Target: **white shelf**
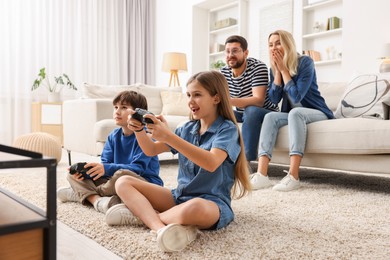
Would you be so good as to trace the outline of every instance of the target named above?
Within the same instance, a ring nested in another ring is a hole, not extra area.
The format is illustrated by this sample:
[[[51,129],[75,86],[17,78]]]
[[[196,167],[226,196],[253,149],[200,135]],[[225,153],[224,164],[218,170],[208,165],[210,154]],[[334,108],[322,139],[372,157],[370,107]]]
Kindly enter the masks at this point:
[[[232,30],[236,30],[238,29],[238,25],[236,24],[231,26],[230,26],[215,30],[210,31],[209,33],[212,35],[212,34],[216,34],[226,32]]]
[[[215,57],[224,55],[224,53],[222,50],[221,52],[217,52],[211,53],[208,55],[211,57]]]
[[[338,57],[334,59],[326,59],[314,62],[315,66],[319,72],[322,66],[329,66],[329,68],[337,68],[342,62],[342,49],[343,45],[342,42],[343,26],[342,22],[343,14],[343,0],[333,0],[317,1],[317,3],[309,4],[305,5],[306,0],[302,0],[303,4],[302,9],[302,50],[313,50],[319,52],[321,57]],[[330,17],[339,17],[341,21],[340,28],[329,30],[325,30]],[[319,23],[321,30],[320,32],[314,32],[314,25]],[[321,69],[326,70],[326,67]]]
[[[312,11],[316,9],[340,3],[343,0],[327,0],[329,1],[324,1],[314,4],[304,6],[303,9],[305,11]]]
[[[305,39],[312,39],[317,38],[331,36],[329,35],[341,34],[342,32],[342,28],[337,28],[339,29],[334,29],[320,32],[318,33],[306,34],[302,36]]]
[[[210,13],[217,12],[232,8],[237,8],[238,6],[238,2],[230,2],[232,3],[228,3],[224,5],[222,5],[218,7],[210,9]]]
[[[210,64],[220,60],[224,60],[224,52],[215,46],[224,45],[226,38],[232,35],[241,35],[246,38],[246,31],[247,23],[246,19],[247,15],[247,0],[204,0],[199,3],[194,5],[193,20],[200,21],[195,23],[194,33],[193,38],[198,40],[193,43],[193,69],[198,70],[206,70],[210,69]],[[235,24],[230,23],[230,25],[219,29],[215,29],[215,23],[230,18],[236,20]]]
[[[327,60],[317,61],[313,63],[317,66],[317,65],[319,66],[324,65],[328,65],[340,63],[343,61],[340,59],[334,59],[330,60]]]

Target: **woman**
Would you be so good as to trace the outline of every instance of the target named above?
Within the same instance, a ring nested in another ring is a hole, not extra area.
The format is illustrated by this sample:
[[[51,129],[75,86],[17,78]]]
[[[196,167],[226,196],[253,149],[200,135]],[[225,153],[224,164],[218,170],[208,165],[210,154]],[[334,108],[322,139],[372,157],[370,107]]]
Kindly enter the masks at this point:
[[[268,166],[272,157],[272,153],[276,140],[279,129],[288,124],[289,136],[289,142],[290,168],[286,175],[279,184],[275,185],[273,189],[279,191],[288,191],[300,188],[299,177],[299,168],[304,152],[306,142],[307,128],[307,124],[321,120],[334,119],[333,113],[326,104],[318,89],[314,64],[312,59],[307,56],[302,56],[297,53],[295,43],[293,37],[288,31],[278,30],[269,35],[268,39],[269,45],[270,62],[271,66],[270,71],[269,96],[271,101],[277,105],[282,99],[282,105],[281,112],[270,112],[265,116],[259,140],[258,165],[257,172],[251,176],[251,183],[254,190],[268,187],[272,185],[268,177]]]

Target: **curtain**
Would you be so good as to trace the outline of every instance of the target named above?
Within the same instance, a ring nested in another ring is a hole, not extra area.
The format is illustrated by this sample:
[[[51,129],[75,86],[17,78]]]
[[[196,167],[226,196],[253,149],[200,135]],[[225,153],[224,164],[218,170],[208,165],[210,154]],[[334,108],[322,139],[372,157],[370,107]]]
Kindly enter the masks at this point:
[[[82,97],[82,82],[101,84],[125,84],[140,82],[151,84],[154,80],[152,42],[149,37],[153,34],[153,0],[117,0],[113,1],[89,0],[0,0],[0,123],[0,143],[10,145],[17,136],[31,132],[31,103],[35,101],[47,101],[47,90],[41,87],[31,92],[31,87],[41,68],[45,67],[50,80],[54,81],[54,77],[65,72],[80,91],[75,91],[64,88],[61,94],[63,100]]]
[[[154,68],[154,45],[153,47],[154,39],[153,25],[154,23],[154,10],[153,1],[128,0],[127,3],[127,10],[128,14],[127,16],[128,34],[129,38],[128,43],[129,51],[128,56],[129,72],[128,77],[129,83],[143,82],[147,84],[154,85],[154,77],[155,73]]]

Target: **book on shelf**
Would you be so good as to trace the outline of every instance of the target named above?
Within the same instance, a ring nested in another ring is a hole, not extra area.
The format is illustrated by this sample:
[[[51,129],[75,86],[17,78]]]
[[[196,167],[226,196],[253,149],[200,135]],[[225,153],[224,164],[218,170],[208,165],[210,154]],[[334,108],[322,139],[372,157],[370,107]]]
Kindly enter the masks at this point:
[[[327,30],[331,30],[340,28],[340,18],[339,18],[335,16],[333,17],[328,18],[327,25]]]
[[[320,61],[321,59],[321,57],[320,52],[313,50],[303,50],[302,54],[305,55],[306,55],[312,58],[314,62],[315,61]]]

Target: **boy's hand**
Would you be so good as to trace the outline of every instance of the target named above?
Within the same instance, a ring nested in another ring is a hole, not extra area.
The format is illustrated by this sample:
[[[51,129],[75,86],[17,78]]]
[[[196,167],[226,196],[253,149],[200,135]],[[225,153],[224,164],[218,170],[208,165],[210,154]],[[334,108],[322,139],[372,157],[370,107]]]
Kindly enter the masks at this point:
[[[84,168],[93,167],[87,171],[86,174],[87,174],[94,180],[96,180],[103,176],[104,174],[105,173],[103,164],[94,162],[89,163],[85,164]],[[76,180],[81,181],[85,179],[81,173],[77,172],[77,173],[70,175],[70,176]],[[68,166],[68,174],[69,172],[70,166],[69,168]]]
[[[91,169],[86,172],[93,180],[96,180],[103,176],[104,174],[105,173],[103,164],[94,162],[90,162],[92,163],[87,163],[84,168],[92,167]]]
[[[78,173],[73,174],[69,174],[71,178],[76,179],[74,180],[82,181],[84,178],[82,174],[77,172]],[[70,171],[70,167],[67,168],[68,174]]]

